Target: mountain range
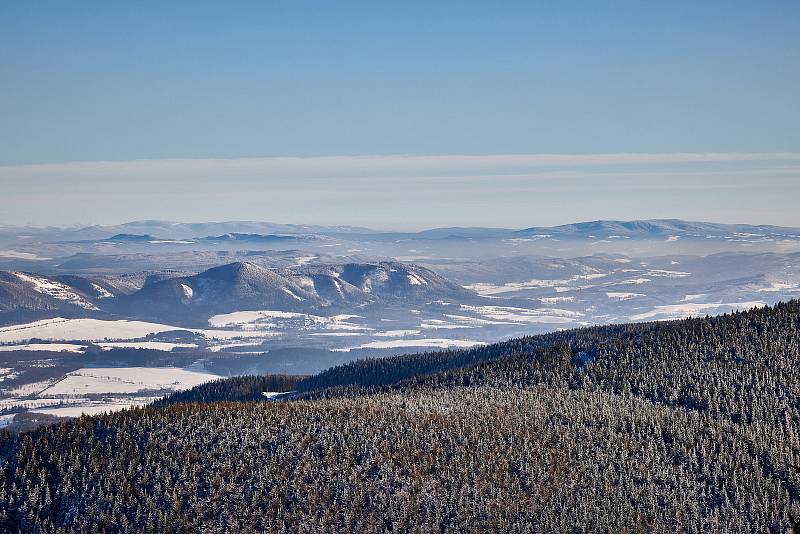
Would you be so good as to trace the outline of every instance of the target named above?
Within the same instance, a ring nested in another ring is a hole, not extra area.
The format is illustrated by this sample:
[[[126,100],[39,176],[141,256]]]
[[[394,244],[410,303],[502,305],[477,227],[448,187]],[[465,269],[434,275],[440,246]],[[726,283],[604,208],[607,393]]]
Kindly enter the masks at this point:
[[[705,255],[728,252],[800,252],[800,229],[761,225],[725,224],[659,219],[636,221],[592,221],[549,227],[531,227],[523,229],[481,228],[440,228],[414,232],[378,231],[355,227],[294,225],[252,222],[176,223],[157,221],[141,221],[112,226],[67,228],[0,227],[0,269],[33,272],[51,275],[71,274],[95,276],[170,269],[197,272],[231,262],[248,261],[274,268],[291,267],[309,259],[316,263],[363,263],[393,260],[410,263],[443,260],[488,260],[512,257],[548,257],[569,258],[599,254],[618,254],[643,257],[670,255]]]
[[[129,317],[169,321],[180,324],[205,323],[213,315],[245,310],[270,310],[314,313],[352,311],[366,307],[400,303],[412,307],[443,299],[466,301],[477,299],[477,295],[423,267],[396,262],[329,264],[296,267],[292,269],[271,269],[249,262],[234,262],[193,274],[174,272],[145,273],[135,276],[89,278],[75,275],[50,277],[33,273],[14,271],[0,271],[0,321],[8,324],[51,317]]]

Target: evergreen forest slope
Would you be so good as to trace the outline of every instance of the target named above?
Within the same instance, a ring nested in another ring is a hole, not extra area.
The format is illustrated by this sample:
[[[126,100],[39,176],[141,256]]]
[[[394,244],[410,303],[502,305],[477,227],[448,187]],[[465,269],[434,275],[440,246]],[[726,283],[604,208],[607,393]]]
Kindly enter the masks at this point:
[[[519,339],[466,351],[449,351],[356,362],[304,379],[250,377],[219,383],[165,400],[157,406],[80,419],[2,438],[0,480],[0,530],[15,532],[459,532],[464,531],[569,532],[789,532],[800,514],[800,301],[711,318],[581,329]],[[263,386],[296,390],[287,401],[271,402],[256,394]]]

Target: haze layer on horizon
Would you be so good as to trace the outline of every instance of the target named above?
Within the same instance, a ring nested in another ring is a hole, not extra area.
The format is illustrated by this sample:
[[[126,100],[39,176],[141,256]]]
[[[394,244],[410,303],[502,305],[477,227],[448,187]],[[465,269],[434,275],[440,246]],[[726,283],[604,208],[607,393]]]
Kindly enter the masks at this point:
[[[152,219],[180,221],[253,220],[322,225],[343,224],[381,229],[414,230],[446,226],[482,226],[515,228],[563,224],[583,220],[676,218],[705,221],[800,226],[797,204],[800,194],[800,154],[722,153],[677,153],[665,154],[514,155],[496,156],[400,156],[151,160],[7,166],[0,166],[3,194],[0,198],[0,223],[14,225],[116,224],[127,220]]]
[[[797,225],[800,140],[800,3],[794,1],[756,2],[527,2],[521,3],[407,2],[402,5],[343,1],[334,4],[244,1],[237,3],[60,1],[0,3],[0,203],[0,224],[90,224],[149,218],[176,220],[248,219],[317,224],[352,224],[376,228],[415,229],[453,225],[524,227],[596,219],[670,218]]]

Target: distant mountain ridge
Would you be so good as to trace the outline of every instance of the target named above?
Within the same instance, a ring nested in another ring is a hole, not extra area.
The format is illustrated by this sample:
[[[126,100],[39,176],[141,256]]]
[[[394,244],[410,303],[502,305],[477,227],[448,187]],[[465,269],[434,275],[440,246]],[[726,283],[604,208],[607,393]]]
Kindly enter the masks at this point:
[[[777,234],[800,235],[800,228],[791,228],[766,225],[732,224],[687,221],[679,219],[653,219],[647,220],[620,221],[616,220],[601,220],[575,223],[550,227],[533,227],[515,232],[521,234],[529,234],[550,233],[560,235],[586,236],[590,235],[603,236],[613,235],[633,237],[664,236],[700,237],[725,235],[730,234]]]
[[[437,299],[474,297],[474,294],[422,267],[396,262],[322,265],[273,270],[248,262],[235,262],[210,269],[193,276],[172,278],[148,285],[137,292],[119,299],[120,310],[129,314],[146,312],[150,316],[206,316],[244,310],[271,310],[319,313],[321,309],[331,308],[339,310],[397,301],[422,304]]]
[[[148,234],[133,234],[121,233],[110,237],[105,241],[130,241],[134,242],[141,241],[145,242],[150,241],[155,239],[154,237]]]
[[[148,235],[166,239],[187,239],[199,236],[209,236],[232,233],[253,234],[309,234],[372,233],[373,231],[366,228],[347,226],[328,226],[272,223],[260,221],[233,221],[188,223],[156,220],[141,220],[112,225],[70,226],[63,227],[5,226],[0,227],[0,234],[24,234],[34,236],[46,236],[53,240],[100,240],[119,235]]]
[[[318,313],[324,310],[351,311],[364,306],[403,303],[412,306],[421,306],[438,299],[466,301],[476,298],[475,294],[449,281],[426,268],[399,262],[388,262],[332,264],[300,266],[289,269],[271,269],[249,262],[235,262],[218,266],[196,274],[187,274],[178,272],[146,273],[113,278],[70,276],[49,277],[31,273],[0,271],[0,322],[8,323],[59,316],[72,317],[104,317],[113,316],[203,323],[212,315],[247,310],[265,310]]]
[[[268,240],[287,240],[296,239],[297,236],[269,234],[249,234],[233,232],[216,236],[210,236],[203,238],[208,241],[232,241],[236,240],[241,241]]]
[[[521,256],[571,258],[602,253],[644,257],[671,255],[703,255],[732,251],[789,252],[800,251],[800,229],[765,225],[725,224],[667,219],[625,221],[607,220],[581,222],[557,226],[534,226],[523,229],[464,227],[434,228],[421,231],[376,231],[362,228],[337,226],[279,225],[268,223],[174,223],[147,221],[115,226],[59,229],[47,228],[0,228],[0,269],[60,274],[122,274],[146,270],[199,270],[232,261],[249,261],[251,252],[271,253],[277,259],[265,261],[273,267],[288,267],[311,257],[323,262],[339,263],[394,259],[405,262],[424,263],[428,260],[473,260]],[[296,261],[285,261],[292,251]]]
[[[93,317],[104,315],[95,302],[113,294],[100,284],[81,277],[47,277],[31,273],[8,271],[0,271],[0,323],[24,321],[61,316],[69,318],[74,317]]]
[[[800,235],[800,228],[769,225],[735,224],[693,221],[678,219],[646,219],[642,220],[595,220],[552,226],[536,226],[520,229],[473,227],[432,228],[420,231],[379,231],[367,228],[350,226],[328,226],[272,223],[268,222],[244,221],[189,223],[149,220],[106,226],[99,225],[82,227],[0,227],[0,233],[24,233],[34,235],[50,234],[55,239],[140,240],[173,239],[244,239],[261,237],[304,236],[308,237],[313,235],[377,237],[398,235],[413,236],[425,239],[460,238],[498,238],[516,234],[525,235],[529,234],[552,233],[563,235],[611,234],[633,236],[680,234],[687,235],[719,235],[727,233],[754,233]]]

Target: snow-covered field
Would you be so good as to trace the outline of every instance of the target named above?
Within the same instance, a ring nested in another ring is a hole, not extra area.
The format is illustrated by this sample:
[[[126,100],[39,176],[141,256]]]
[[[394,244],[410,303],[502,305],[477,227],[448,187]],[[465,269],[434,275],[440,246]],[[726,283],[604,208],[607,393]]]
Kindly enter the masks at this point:
[[[800,292],[800,283],[791,283],[776,281],[771,281],[768,286],[756,289],[756,291],[761,293],[766,292],[772,293],[777,292],[788,292],[792,293],[796,292]]]
[[[491,283],[477,283],[465,286],[464,287],[484,296],[498,295],[508,293],[529,289],[535,289],[552,288],[559,292],[575,289],[579,289],[592,287],[591,283],[587,286],[584,282],[601,278],[607,277],[610,273],[591,272],[586,274],[576,275],[567,279],[534,279],[522,282],[511,282],[499,285]]]
[[[609,299],[621,301],[622,300],[627,300],[638,297],[642,297],[647,296],[640,293],[624,292],[606,292],[606,295]]]
[[[34,396],[54,383],[56,379],[49,379],[47,380],[37,381],[18,386],[5,392],[12,398]]]
[[[57,407],[36,409],[33,413],[39,413],[51,415],[59,417],[79,417],[82,415],[95,415],[103,413],[112,412],[143,405],[147,403],[115,402],[104,403],[100,402],[89,403],[70,406],[61,406]]]
[[[5,351],[33,351],[65,352],[80,353],[85,347],[84,345],[65,343],[33,343],[31,344],[7,345],[0,345],[0,352]]]
[[[475,313],[489,320],[500,321],[494,324],[510,323],[529,324],[581,324],[582,313],[565,309],[551,308],[532,309],[506,306],[481,306],[461,305],[461,309]]]
[[[103,349],[124,348],[138,348],[155,350],[170,351],[176,348],[195,348],[199,346],[194,343],[175,343],[167,342],[145,341],[136,341],[132,342],[114,342],[98,343]]]
[[[323,316],[293,312],[266,310],[258,310],[256,311],[240,311],[212,316],[209,320],[209,325],[216,328],[229,328],[234,327],[245,331],[278,329],[284,327],[301,327],[308,330],[315,329],[365,331],[372,330],[367,327],[353,323],[350,319],[360,319],[360,315],[344,314],[329,316]]]
[[[676,319],[705,315],[715,315],[748,309],[765,305],[764,301],[751,301],[747,302],[723,303],[695,303],[689,302],[677,304],[657,306],[653,310],[630,316],[630,320],[635,321],[663,320]]]
[[[395,339],[383,341],[368,342],[357,346],[333,350],[343,352],[347,352],[357,349],[411,348],[465,348],[485,344],[479,341],[448,339],[440,338],[428,338],[424,339]]]
[[[51,340],[78,339],[90,341],[101,341],[105,339],[134,339],[143,337],[147,335],[172,330],[178,330],[178,327],[148,322],[124,320],[74,319],[55,318],[38,321],[21,325],[0,328],[0,342],[19,342],[34,338]]]
[[[51,259],[51,258],[39,256],[33,253],[16,251],[17,250],[0,250],[0,257],[3,258],[19,259],[35,261],[43,261]]]
[[[145,367],[85,367],[69,373],[61,377],[24,385],[4,392],[8,396],[0,401],[0,409],[20,409],[63,417],[74,417],[84,414],[97,414],[150,403],[165,393],[184,390],[220,377],[201,370],[170,367],[149,368]]]
[[[411,329],[407,330],[390,330],[386,331],[376,332],[372,334],[374,337],[389,338],[396,338],[408,336],[418,335],[420,332],[420,330]]]
[[[31,339],[59,340],[116,341],[137,340],[151,334],[177,330],[188,330],[204,336],[209,339],[226,340],[243,337],[268,337],[275,334],[253,331],[213,329],[195,329],[157,323],[128,320],[72,319],[54,318],[0,328],[0,343],[21,343]]]
[[[67,374],[64,378],[43,391],[40,395],[54,396],[117,393],[130,394],[150,390],[180,390],[187,389],[220,377],[213,374],[177,368],[162,368],[129,367],[125,368],[83,368]]]
[[[566,292],[620,285],[649,283],[655,278],[685,278],[691,276],[690,272],[648,268],[641,264],[642,268],[629,268],[615,269],[609,272],[601,272],[584,267],[584,272],[567,278],[557,279],[535,279],[519,282],[509,282],[502,284],[497,284],[489,282],[480,282],[463,286],[485,297],[503,296],[507,297],[514,293],[531,290],[551,290],[558,294]],[[547,299],[559,299],[555,297],[541,297],[542,303]]]
[[[90,415],[99,413],[116,411],[126,408],[147,405],[160,397],[154,396],[110,396],[99,399],[95,398],[61,396],[63,397],[44,397],[33,399],[11,399],[0,401],[0,408],[27,408],[29,412],[48,414],[63,417],[77,417],[83,414]]]

